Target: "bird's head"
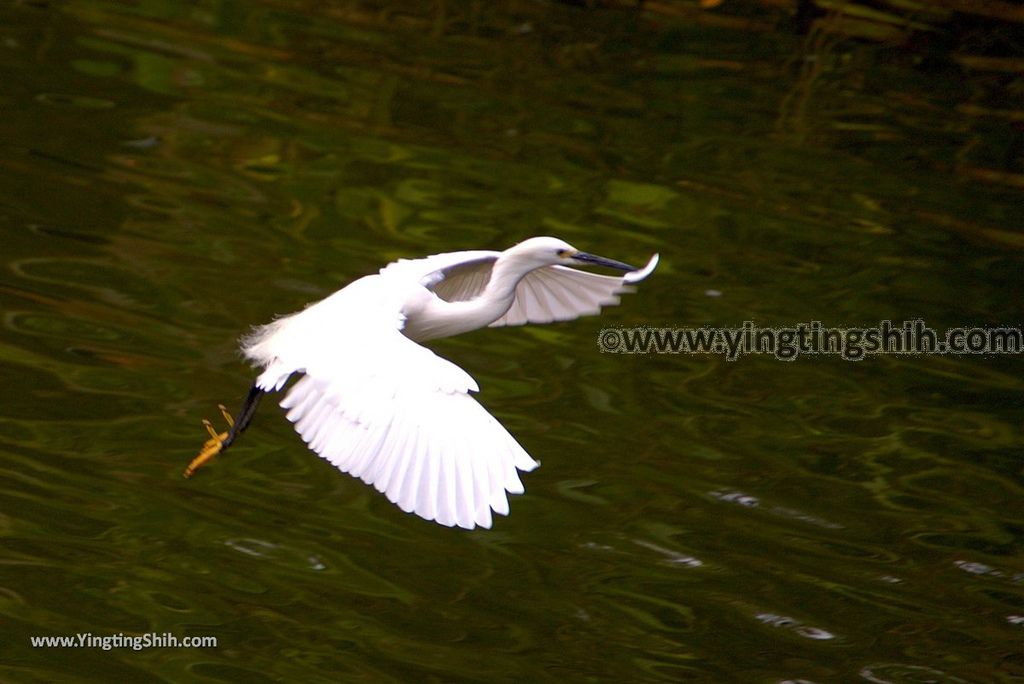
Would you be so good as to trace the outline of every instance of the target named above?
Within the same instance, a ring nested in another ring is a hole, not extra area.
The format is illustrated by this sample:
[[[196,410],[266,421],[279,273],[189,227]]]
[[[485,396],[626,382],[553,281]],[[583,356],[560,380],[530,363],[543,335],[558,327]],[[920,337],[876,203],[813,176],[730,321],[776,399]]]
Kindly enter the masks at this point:
[[[580,251],[563,240],[552,237],[533,237],[518,244],[506,252],[524,262],[529,263],[537,267],[552,265],[579,266],[602,266],[628,272],[638,270],[629,264]]]

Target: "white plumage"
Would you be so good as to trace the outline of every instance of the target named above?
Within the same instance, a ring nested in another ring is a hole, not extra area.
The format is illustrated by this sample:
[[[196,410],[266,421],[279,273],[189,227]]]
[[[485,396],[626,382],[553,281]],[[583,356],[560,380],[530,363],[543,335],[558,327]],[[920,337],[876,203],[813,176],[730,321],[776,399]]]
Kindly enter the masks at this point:
[[[416,260],[399,260],[299,312],[260,327],[243,340],[243,354],[264,369],[255,382],[260,391],[277,391],[296,373],[302,373],[280,403],[307,446],[335,466],[373,486],[403,510],[447,526],[491,527],[493,512],[505,515],[509,510],[506,494],[524,492],[518,471],[530,471],[538,465],[496,419],[469,395],[479,387],[466,372],[418,343],[483,327],[559,321],[599,313],[601,307],[619,303],[618,295],[653,272],[659,258],[655,254],[643,269],[586,254],[555,238],[532,238],[502,252],[480,250],[439,254]],[[628,271],[623,277],[604,276],[569,268],[568,264],[601,265]]]

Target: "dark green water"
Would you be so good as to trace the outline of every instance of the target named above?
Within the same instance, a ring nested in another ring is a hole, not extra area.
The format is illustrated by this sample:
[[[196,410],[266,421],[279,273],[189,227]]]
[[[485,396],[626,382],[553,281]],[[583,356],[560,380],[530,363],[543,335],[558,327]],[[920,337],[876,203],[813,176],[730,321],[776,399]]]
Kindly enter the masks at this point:
[[[671,24],[631,14],[532,3],[406,3],[389,8],[359,3],[110,1],[6,4],[0,14],[0,241],[0,680],[21,682],[416,681],[1007,682],[1024,677],[1024,492],[1022,485],[1022,364],[1016,356],[805,357],[789,363],[765,357],[600,354],[594,341],[604,325],[864,324],[922,318],[932,326],[1021,324],[1024,201],[1013,177],[993,173],[1014,133],[983,75],[966,82],[955,70],[914,71],[905,55],[872,45],[819,45],[812,55],[797,36]],[[434,345],[479,379],[482,400],[543,464],[492,531],[451,531],[404,514],[370,489],[310,454],[271,401],[240,445],[189,482],[180,473],[205,437],[199,420],[240,401],[252,377],[234,350],[237,336],[398,257],[469,248],[502,248],[534,234],[555,234],[594,252],[635,263],[660,250],[663,265],[639,293],[602,316],[554,326],[482,331]],[[32,649],[30,635],[216,635],[217,649]],[[989,107],[995,115],[965,114],[964,103]]]

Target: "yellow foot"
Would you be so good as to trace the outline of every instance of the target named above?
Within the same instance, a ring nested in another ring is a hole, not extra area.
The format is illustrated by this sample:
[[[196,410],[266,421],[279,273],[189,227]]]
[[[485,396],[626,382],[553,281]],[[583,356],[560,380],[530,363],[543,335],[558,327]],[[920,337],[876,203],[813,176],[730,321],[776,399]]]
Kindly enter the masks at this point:
[[[195,471],[222,451],[224,442],[228,436],[227,431],[218,434],[208,419],[204,419],[203,424],[210,435],[210,439],[205,442],[199,454],[193,459],[184,472],[184,477],[189,478]],[[217,406],[228,424],[229,429],[234,426],[234,421],[224,405]]]

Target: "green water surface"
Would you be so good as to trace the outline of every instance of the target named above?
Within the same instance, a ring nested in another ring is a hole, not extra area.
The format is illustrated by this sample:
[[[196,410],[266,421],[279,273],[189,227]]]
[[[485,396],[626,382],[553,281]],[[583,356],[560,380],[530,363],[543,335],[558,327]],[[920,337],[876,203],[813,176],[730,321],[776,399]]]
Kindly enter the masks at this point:
[[[780,26],[716,27],[713,22],[553,2],[73,1],[6,3],[0,19],[0,680],[16,682],[1011,682],[1024,678],[1024,512],[1022,478],[1023,368],[1019,356],[884,356],[856,362],[818,355],[786,362],[763,356],[601,354],[595,340],[604,326],[874,325],[884,319],[948,326],[1021,325],[1024,196],[1008,150],[1018,129],[995,80],[948,66],[925,69],[894,47],[803,38]],[[181,477],[220,401],[235,409],[254,376],[235,351],[238,336],[397,258],[470,248],[500,249],[538,233],[557,235],[588,251],[639,264],[657,250],[663,263],[639,291],[599,317],[559,325],[480,331],[432,345],[479,380],[482,401],[542,464],[491,531],[453,531],[403,513],[376,492],[309,453],[271,400],[242,441],[191,481]],[[32,635],[215,635],[215,649],[33,648]]]

